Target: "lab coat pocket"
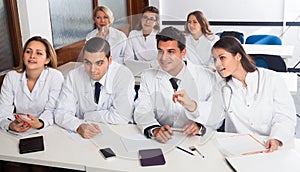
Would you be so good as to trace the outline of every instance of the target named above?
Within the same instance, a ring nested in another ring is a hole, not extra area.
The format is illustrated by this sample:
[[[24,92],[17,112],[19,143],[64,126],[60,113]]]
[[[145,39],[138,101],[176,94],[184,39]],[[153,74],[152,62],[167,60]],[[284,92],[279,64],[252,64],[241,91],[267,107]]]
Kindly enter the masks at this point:
[[[97,109],[104,109],[108,110],[112,105],[113,107],[113,96],[110,94],[105,93],[107,94],[102,94],[100,98],[99,105],[98,103]]]
[[[96,104],[93,99],[93,95],[88,95],[90,94],[86,92],[82,92],[84,93],[81,93],[81,95],[86,95],[82,97],[79,97],[80,102],[78,103],[81,107],[80,109],[84,110],[83,111],[83,112],[95,110]]]

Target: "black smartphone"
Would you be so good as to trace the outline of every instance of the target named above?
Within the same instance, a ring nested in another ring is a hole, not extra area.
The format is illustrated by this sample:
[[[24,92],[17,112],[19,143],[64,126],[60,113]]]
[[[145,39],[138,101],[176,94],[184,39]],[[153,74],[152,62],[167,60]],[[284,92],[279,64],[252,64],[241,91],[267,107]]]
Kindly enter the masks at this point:
[[[112,149],[110,148],[103,148],[105,149],[100,149],[99,151],[103,156],[105,159],[112,158],[112,157],[116,157],[116,156]]]
[[[43,151],[44,149],[43,136],[36,136],[38,137],[24,138],[19,140],[19,153],[21,154],[33,152],[39,151]]]

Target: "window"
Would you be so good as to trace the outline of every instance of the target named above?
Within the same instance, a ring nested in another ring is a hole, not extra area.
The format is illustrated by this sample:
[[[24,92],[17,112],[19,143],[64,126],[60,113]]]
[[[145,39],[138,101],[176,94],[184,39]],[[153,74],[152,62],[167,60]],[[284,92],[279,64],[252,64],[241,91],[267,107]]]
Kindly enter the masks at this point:
[[[98,5],[101,6],[105,6],[109,8],[112,12],[114,16],[115,20],[113,24],[113,27],[117,28],[122,26],[128,24],[127,15],[127,0],[98,0]]]
[[[87,33],[93,29],[92,10],[93,12],[93,1],[81,0],[49,0],[51,21],[52,29],[53,40],[53,44],[55,49],[85,39]]]
[[[21,37],[19,23],[18,13],[17,9],[16,0],[0,0],[0,35],[1,33],[0,40],[0,47],[1,45],[0,52],[0,74],[2,75],[6,73],[6,71],[12,69],[12,67],[17,65],[19,57],[21,56],[22,48],[21,41]]]

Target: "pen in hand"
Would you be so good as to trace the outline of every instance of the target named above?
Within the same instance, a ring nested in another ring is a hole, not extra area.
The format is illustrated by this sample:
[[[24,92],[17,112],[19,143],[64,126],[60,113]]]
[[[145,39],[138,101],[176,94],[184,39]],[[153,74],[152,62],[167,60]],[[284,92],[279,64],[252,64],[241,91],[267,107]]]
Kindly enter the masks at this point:
[[[182,148],[178,146],[176,146],[176,148],[182,151],[194,156],[195,155],[191,152],[189,152],[189,151]]]

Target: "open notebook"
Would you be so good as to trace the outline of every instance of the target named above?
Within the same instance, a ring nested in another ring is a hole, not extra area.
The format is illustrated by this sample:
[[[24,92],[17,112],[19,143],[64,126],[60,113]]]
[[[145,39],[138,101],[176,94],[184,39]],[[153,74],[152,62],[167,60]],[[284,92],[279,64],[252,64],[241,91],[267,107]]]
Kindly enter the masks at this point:
[[[257,138],[251,135],[236,135],[232,136],[223,138],[219,138],[216,140],[219,148],[221,152],[225,155],[225,158],[228,163],[233,169],[234,171],[241,172],[267,171],[278,172],[286,171],[291,172],[300,172],[300,164],[299,166],[300,158],[300,153],[293,149],[283,149],[275,151],[271,153],[262,153],[265,149],[264,144]]]
[[[271,153],[263,153],[248,155],[241,156],[227,157],[226,158],[227,161],[235,171],[240,172],[256,172],[260,171],[281,172],[285,171],[288,172],[299,172],[300,170],[300,153],[293,149],[287,149],[285,150],[278,150]]]
[[[216,140],[219,148],[222,153],[227,156],[237,156],[251,154],[262,152],[266,149],[262,141],[261,141],[253,136],[248,134],[243,134],[245,135],[237,135],[221,138],[217,138]]]

